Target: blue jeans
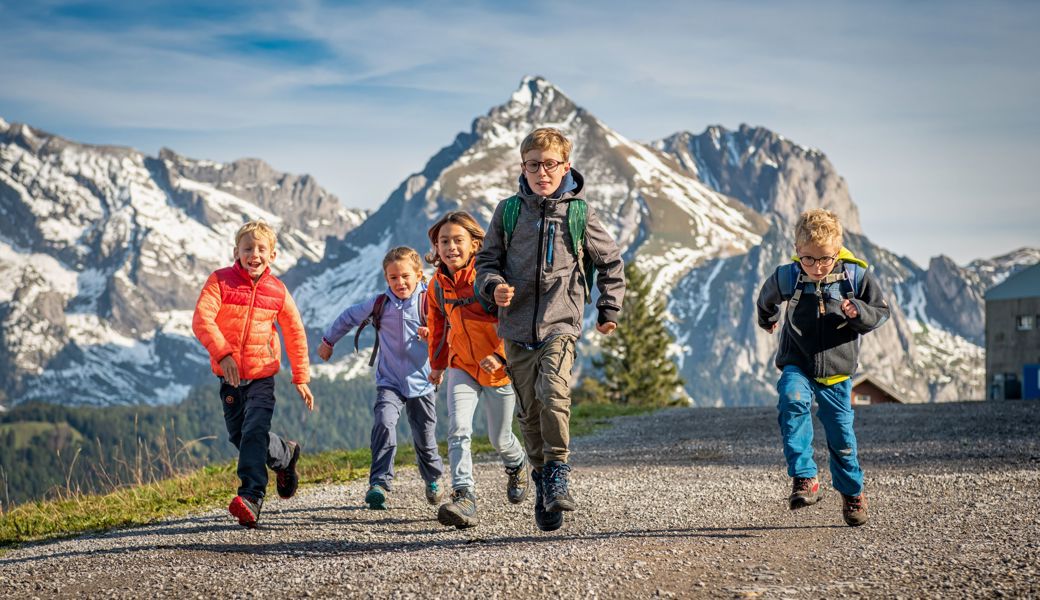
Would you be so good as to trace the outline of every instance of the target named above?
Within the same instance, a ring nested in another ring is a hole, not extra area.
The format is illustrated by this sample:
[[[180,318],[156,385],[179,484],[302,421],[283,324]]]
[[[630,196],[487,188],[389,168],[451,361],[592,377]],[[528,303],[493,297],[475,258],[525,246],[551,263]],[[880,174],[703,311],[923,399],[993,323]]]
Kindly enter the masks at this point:
[[[524,462],[524,450],[511,428],[515,403],[515,394],[510,384],[498,387],[482,386],[464,370],[449,367],[447,374],[449,425],[449,459],[453,489],[475,489],[471,450],[474,412],[479,398],[483,396],[489,439],[506,467],[514,467]]]
[[[798,367],[788,365],[784,368],[776,387],[779,393],[778,418],[789,476],[809,478],[817,476],[817,466],[813,458],[813,429],[811,413],[812,401],[816,399],[818,406],[817,415],[824,427],[830,459],[829,464],[834,488],[845,495],[858,496],[863,490],[863,474],[857,459],[857,443],[853,429],[854,411],[851,405],[851,379],[827,387],[806,376]]]
[[[433,393],[413,398],[406,398],[394,390],[387,388],[378,388],[376,400],[373,407],[374,423],[371,435],[371,445],[372,461],[369,480],[370,485],[379,485],[389,490],[394,474],[394,459],[397,447],[397,439],[396,428],[402,409],[406,408],[421,477],[427,483],[435,481],[443,474],[443,464],[437,448],[435,433],[436,423],[435,395]]]

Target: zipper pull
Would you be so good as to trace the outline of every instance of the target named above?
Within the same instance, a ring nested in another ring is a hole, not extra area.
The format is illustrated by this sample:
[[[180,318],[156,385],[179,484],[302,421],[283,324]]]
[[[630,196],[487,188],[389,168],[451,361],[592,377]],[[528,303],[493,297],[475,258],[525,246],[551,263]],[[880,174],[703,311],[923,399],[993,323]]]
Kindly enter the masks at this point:
[[[822,291],[822,286],[817,283],[816,290],[816,294],[818,298],[819,315],[825,315],[825,306]]]

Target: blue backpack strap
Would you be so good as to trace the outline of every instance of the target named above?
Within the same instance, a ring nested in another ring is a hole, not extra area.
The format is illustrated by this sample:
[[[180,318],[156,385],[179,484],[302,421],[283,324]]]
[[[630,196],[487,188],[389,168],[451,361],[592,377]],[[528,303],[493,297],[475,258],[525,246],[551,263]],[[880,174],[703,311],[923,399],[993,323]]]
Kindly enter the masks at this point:
[[[844,294],[847,299],[854,299],[859,293],[865,271],[867,271],[861,265],[850,262],[845,262],[844,267],[846,274],[846,279],[844,280],[843,287],[846,288]]]
[[[778,282],[781,294],[783,300],[789,300],[792,296],[797,286],[800,273],[801,273],[799,266],[796,263],[792,262],[780,266],[777,273]]]

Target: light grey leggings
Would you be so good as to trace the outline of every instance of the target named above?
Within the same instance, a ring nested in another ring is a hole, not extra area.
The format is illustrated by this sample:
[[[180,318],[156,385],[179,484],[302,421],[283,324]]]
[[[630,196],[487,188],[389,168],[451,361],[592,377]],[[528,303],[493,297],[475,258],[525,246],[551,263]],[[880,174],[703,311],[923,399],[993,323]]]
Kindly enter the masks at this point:
[[[489,438],[492,445],[498,452],[505,466],[512,467],[522,464],[525,453],[520,442],[512,432],[511,428],[515,403],[515,395],[511,384],[499,387],[482,386],[464,370],[449,367],[447,373],[449,424],[448,451],[453,489],[469,488],[475,489],[472,464],[471,441],[474,414],[479,397],[483,397]]]

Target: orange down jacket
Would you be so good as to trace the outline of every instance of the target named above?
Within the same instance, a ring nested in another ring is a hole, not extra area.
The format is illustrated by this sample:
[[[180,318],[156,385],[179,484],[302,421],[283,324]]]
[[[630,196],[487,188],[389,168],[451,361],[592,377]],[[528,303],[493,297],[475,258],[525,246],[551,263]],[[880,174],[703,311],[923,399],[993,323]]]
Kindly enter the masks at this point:
[[[284,284],[267,269],[255,283],[237,259],[233,266],[220,269],[211,274],[203,287],[196,305],[192,325],[193,331],[210,355],[212,371],[219,376],[224,376],[218,362],[226,356],[233,356],[242,379],[253,380],[275,375],[280,369],[281,350],[275,322],[281,327],[292,372],[292,383],[297,384],[309,383],[309,361],[306,334],[298,309]]]
[[[465,371],[482,386],[498,387],[511,383],[503,367],[490,374],[479,367],[480,360],[495,353],[501,363],[505,364],[504,342],[496,335],[497,318],[487,313],[478,301],[462,306],[452,305],[448,300],[472,298],[474,294],[473,284],[476,274],[472,258],[468,265],[451,276],[442,265],[437,271],[427,293],[427,322],[430,330],[429,341],[430,363],[432,369],[458,368]],[[440,306],[436,291],[437,287],[443,290],[446,308]]]

